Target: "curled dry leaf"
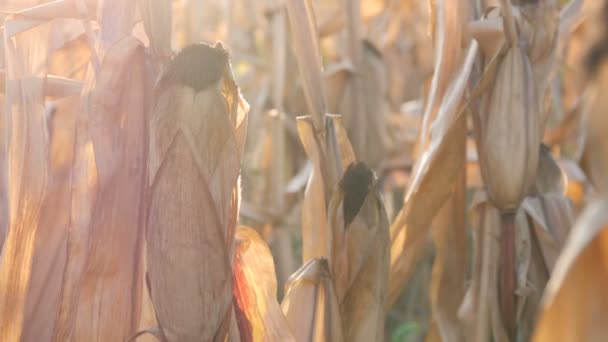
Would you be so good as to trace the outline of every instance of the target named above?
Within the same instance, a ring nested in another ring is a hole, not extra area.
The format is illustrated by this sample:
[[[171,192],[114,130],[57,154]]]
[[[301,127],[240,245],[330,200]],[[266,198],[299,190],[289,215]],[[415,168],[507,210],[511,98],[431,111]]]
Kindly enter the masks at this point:
[[[108,48],[103,59],[100,72],[95,76],[90,73],[85,86],[80,113],[77,119],[76,142],[73,171],[71,223],[67,241],[67,260],[63,274],[62,297],[53,338],[57,341],[72,340],[102,341],[111,340],[125,340],[136,331],[140,319],[143,263],[142,255],[144,195],[146,170],[145,135],[146,125],[145,108],[146,94],[145,90],[146,76],[143,46],[136,38],[126,37]],[[123,96],[116,96],[117,90]]]
[[[331,278],[327,259],[321,258],[315,258],[303,265],[288,281],[286,285],[286,293],[281,305],[285,317],[296,341],[315,342],[340,342],[344,341],[339,305]]]
[[[562,252],[558,259],[548,284],[543,300],[543,305],[534,334],[534,341],[540,342],[549,341],[603,341],[608,333],[608,328],[605,323],[608,318],[608,297],[602,295],[608,285],[608,259],[606,258],[608,247],[608,200],[601,198],[591,203],[580,216],[573,228]],[[576,315],[572,314],[572,308],[576,308]]]
[[[250,227],[239,227],[236,233],[235,242],[235,249],[233,262],[234,278],[234,303],[237,316],[242,318],[246,321],[237,320],[242,341],[295,341],[289,329],[282,311],[277,301],[277,285],[274,264],[272,254],[263,239]]]
[[[232,254],[240,194],[239,180],[246,125],[247,104],[241,97],[233,79],[226,49],[219,43],[214,47],[202,44],[190,46],[181,51],[166,68],[157,86],[157,97],[150,123],[150,202],[147,232],[147,257],[151,296],[160,325],[168,341],[224,340],[230,325],[232,310]]]
[[[345,339],[349,341],[383,341],[389,261],[389,226],[383,202],[379,194],[376,177],[364,163],[360,162],[349,165],[337,187],[333,192],[328,211],[328,224],[330,231],[330,245],[329,264],[340,308]]]

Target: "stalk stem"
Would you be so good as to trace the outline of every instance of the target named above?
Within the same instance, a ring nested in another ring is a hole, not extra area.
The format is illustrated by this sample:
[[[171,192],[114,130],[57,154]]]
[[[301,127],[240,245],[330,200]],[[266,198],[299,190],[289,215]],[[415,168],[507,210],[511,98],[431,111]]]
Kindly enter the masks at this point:
[[[502,318],[507,333],[511,340],[515,335],[515,285],[516,281],[515,264],[515,212],[508,212],[501,215],[500,262],[500,275],[499,290]]]

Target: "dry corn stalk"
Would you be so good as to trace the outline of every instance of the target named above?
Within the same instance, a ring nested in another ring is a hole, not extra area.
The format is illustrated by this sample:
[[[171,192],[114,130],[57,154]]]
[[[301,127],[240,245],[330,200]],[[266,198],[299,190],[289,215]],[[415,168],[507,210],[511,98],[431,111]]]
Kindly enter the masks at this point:
[[[499,285],[498,278],[501,215],[499,210],[489,201],[486,194],[482,191],[477,193],[471,206],[472,210],[471,221],[474,226],[474,253],[472,283],[459,310],[459,315],[466,328],[467,339],[476,342],[481,342],[493,340],[498,341],[509,341],[506,330],[502,322],[499,304],[498,289]]]
[[[344,341],[338,301],[330,275],[328,263],[325,258],[315,258],[303,265],[288,281],[286,285],[286,293],[281,305],[285,317],[296,341],[311,342],[340,342]]]
[[[265,242],[251,227],[239,227],[236,233],[233,265],[234,273],[234,301],[236,315],[242,341],[294,341],[282,311],[277,301],[277,285],[273,257]]]
[[[341,116],[328,116],[328,126],[327,135],[333,135],[336,140],[333,144],[327,144],[319,143],[315,133],[312,119],[308,116],[298,118],[298,132],[305,150],[313,164],[313,171],[306,188],[305,196],[302,206],[302,219],[303,261],[307,261],[316,257],[328,256],[329,250],[327,243],[329,236],[329,231],[327,225],[327,205],[329,201],[330,186],[337,181],[336,177],[355,160],[355,156],[342,123]],[[330,154],[341,159],[327,164],[327,159],[323,159],[324,151],[323,146],[333,145]],[[333,170],[330,178],[324,170],[324,166],[330,166]]]
[[[431,222],[449,196],[457,174],[456,170],[460,170],[465,161],[464,148],[466,141],[466,118],[462,109],[462,98],[467,87],[472,67],[478,52],[478,43],[471,42],[465,52],[461,51],[461,44],[454,44],[455,39],[448,37],[448,33],[460,28],[462,18],[452,18],[458,16],[464,4],[456,1],[438,1],[435,6],[441,11],[437,11],[437,28],[436,45],[441,48],[436,65],[434,79],[425,109],[425,118],[427,130],[422,132],[420,148],[423,152],[415,166],[405,198],[404,206],[391,226],[391,262],[388,297],[388,308],[395,302],[406,283],[418,259],[423,251]],[[461,65],[440,64],[441,59],[454,58],[462,54]]]
[[[232,258],[233,242],[238,214],[240,165],[245,137],[247,103],[242,99],[232,76],[228,54],[219,42],[215,47],[202,44],[187,47],[175,57],[165,70],[157,87],[158,95],[150,123],[150,201],[147,237],[147,257],[151,296],[160,325],[168,341],[223,340],[228,332],[232,310]]]
[[[432,225],[432,236],[436,253],[433,265],[430,288],[430,298],[432,310],[432,317],[435,324],[438,336],[437,341],[464,341],[464,335],[461,323],[458,317],[458,311],[465,294],[465,283],[467,271],[467,237],[466,206],[466,168],[463,167],[453,187],[452,193],[434,219]]]
[[[363,162],[349,164],[342,179],[333,193],[328,212],[330,235],[329,243],[330,247],[329,262],[337,297],[339,301],[345,340],[352,341],[383,341],[389,261],[389,226],[383,202],[378,191],[377,181],[374,174]]]

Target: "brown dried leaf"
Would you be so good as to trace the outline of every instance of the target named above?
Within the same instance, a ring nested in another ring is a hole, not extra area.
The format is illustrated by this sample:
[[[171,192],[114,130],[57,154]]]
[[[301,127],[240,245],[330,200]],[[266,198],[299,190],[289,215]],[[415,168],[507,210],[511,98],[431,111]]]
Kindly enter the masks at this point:
[[[608,200],[603,198],[595,201],[588,206],[578,219],[566,243],[563,251],[559,257],[543,298],[543,307],[539,317],[534,336],[534,341],[540,342],[549,341],[604,341],[608,333],[608,328],[605,323],[608,318],[608,296],[602,295],[608,285],[608,262],[606,251],[608,247]],[[576,307],[576,314],[572,314],[572,309]]]
[[[169,341],[184,340],[223,340],[230,326],[232,302],[232,273],[231,260],[240,194],[239,178],[245,133],[247,105],[241,97],[232,77],[228,55],[219,42],[215,47],[202,44],[190,46],[181,51],[167,67],[157,87],[158,94],[150,125],[150,183],[151,187],[147,239],[148,274],[150,279],[151,295],[161,327]]]
[[[404,206],[391,226],[391,264],[388,300],[388,308],[392,305],[405,285],[424,246],[432,219],[448,197],[457,174],[454,170],[460,170],[465,161],[464,148],[466,141],[466,119],[461,108],[464,91],[467,86],[472,65],[477,55],[478,45],[473,41],[468,49],[461,68],[456,74],[448,90],[441,99],[441,104],[437,110],[436,118],[433,122],[428,148],[417,161],[405,199]]]
[[[249,324],[250,329],[250,335],[254,341],[295,341],[287,325],[285,318],[277,301],[277,285],[273,257],[265,242],[251,227],[239,227],[236,233],[235,242],[235,250],[233,262],[234,276],[234,303],[238,312],[243,312]]]
[[[344,341],[341,322],[339,305],[331,279],[327,260],[323,258],[317,258],[309,261],[293,274],[286,285],[286,293],[281,305],[288,324],[296,341],[321,342],[340,342]]]

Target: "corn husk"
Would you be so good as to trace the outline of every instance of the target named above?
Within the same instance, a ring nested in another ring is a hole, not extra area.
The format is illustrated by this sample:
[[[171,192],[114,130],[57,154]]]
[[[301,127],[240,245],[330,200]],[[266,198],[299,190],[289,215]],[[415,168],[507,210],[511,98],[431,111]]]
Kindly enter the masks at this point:
[[[220,43],[213,47],[202,44],[188,47],[175,57],[164,72],[157,87],[158,95],[150,123],[150,201],[147,237],[147,257],[151,296],[160,325],[168,341],[223,340],[227,334],[232,313],[232,251],[240,198],[239,176],[246,126],[247,104],[241,97],[232,77],[228,55]]]
[[[534,182],[538,165],[538,151],[540,143],[539,124],[538,99],[530,62],[525,50],[517,46],[511,46],[503,59],[499,62],[497,74],[493,88],[482,100],[481,109],[480,146],[478,146],[482,175],[490,197],[498,208],[502,210],[515,210],[526,195],[530,192]]]
[[[27,326],[22,337],[23,341],[51,340],[55,323],[54,319],[59,307],[62,284],[62,276],[66,260],[66,246],[70,215],[71,194],[70,183],[73,162],[76,116],[79,108],[80,100],[78,96],[72,96],[53,102],[48,109],[49,151],[49,170],[48,197],[41,209],[40,220],[43,224],[37,233],[34,249],[34,256],[32,262],[32,275],[29,285],[25,319]]]
[[[28,287],[32,272],[32,263],[37,232],[41,224],[40,217],[48,185],[48,135],[44,113],[44,79],[46,75],[46,63],[48,55],[48,45],[46,39],[50,29],[50,24],[45,24],[10,37],[5,31],[4,47],[7,65],[5,103],[6,132],[10,132],[8,143],[8,201],[9,205],[8,230],[2,252],[0,268],[0,340],[11,342],[21,340],[25,329],[24,322]],[[5,28],[10,27],[11,17],[5,21]]]
[[[245,321],[238,320],[240,331],[241,340],[250,341],[295,341],[290,332],[285,318],[277,301],[277,287],[274,264],[272,254],[261,237],[250,227],[239,227],[236,233],[235,242],[235,250],[233,263],[234,273],[234,302],[237,315],[242,314]]]
[[[607,297],[602,295],[608,283],[607,274],[606,252],[608,240],[607,230],[608,216],[608,201],[604,198],[596,200],[589,205],[581,215],[574,226],[562,252],[557,262],[543,298],[543,304],[534,335],[534,341],[603,341],[608,331],[604,323],[608,317],[608,306]],[[576,315],[572,314],[572,308],[576,308]]]
[[[384,315],[386,308],[386,294],[388,279],[389,256],[388,249],[389,242],[388,219],[378,191],[375,175],[363,162],[350,164],[337,188],[333,192],[328,211],[330,235],[330,254],[329,261],[341,313],[345,339],[349,341],[379,341],[383,339],[384,327]]]
[[[338,301],[331,278],[327,260],[323,258],[317,258],[309,261],[293,274],[286,284],[286,293],[281,306],[289,327],[296,341],[321,342],[339,342],[344,341]]]

